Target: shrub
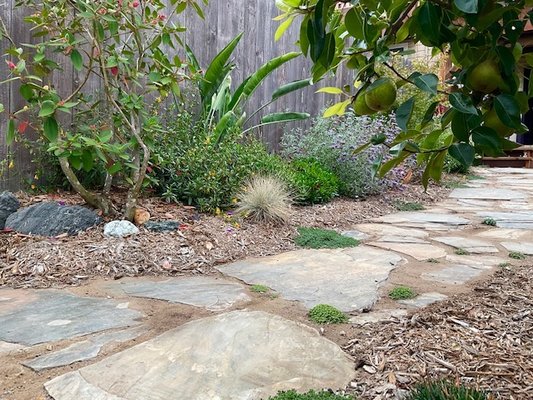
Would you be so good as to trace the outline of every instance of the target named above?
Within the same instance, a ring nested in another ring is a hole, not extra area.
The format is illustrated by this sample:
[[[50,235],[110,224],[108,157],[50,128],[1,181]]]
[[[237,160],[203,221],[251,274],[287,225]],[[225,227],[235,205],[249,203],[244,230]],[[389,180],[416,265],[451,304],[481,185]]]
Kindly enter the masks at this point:
[[[313,307],[308,313],[308,317],[314,322],[318,324],[331,324],[344,323],[348,321],[348,317],[341,311],[334,307],[330,305],[324,304],[320,304]]]
[[[471,254],[466,250],[461,248],[459,248],[455,250],[455,254],[458,255],[467,255]]]
[[[396,209],[400,211],[417,211],[424,210],[425,208],[423,204],[416,202],[412,202],[396,201],[393,203]]]
[[[463,174],[461,175],[467,174],[469,170],[469,166],[466,166],[462,164],[454,158],[447,154],[445,158],[443,169],[446,173]]]
[[[338,248],[353,247],[358,245],[359,241],[353,238],[344,236],[332,230],[328,230],[319,228],[309,228],[301,227],[297,229],[299,234],[295,239],[295,242],[298,246],[315,249],[328,248]]]
[[[333,393],[329,391],[325,391],[315,392],[313,389],[306,393],[297,393],[294,389],[289,391],[285,391],[279,392],[276,396],[268,398],[271,400],[353,400],[353,397],[349,396],[338,395]]]
[[[486,217],[482,222],[482,224],[490,226],[496,226],[497,224],[496,220],[492,219],[494,218]]]
[[[406,400],[488,400],[489,398],[487,394],[481,391],[461,385],[457,385],[448,381],[439,381],[435,382],[426,382],[418,385],[407,395]]]
[[[256,285],[252,285],[250,288],[251,291],[257,293],[266,293],[270,290],[267,286],[259,284],[254,284]]]
[[[316,160],[309,158],[303,158],[292,161],[291,165],[293,172],[291,178],[291,182],[298,194],[297,200],[301,203],[308,204],[324,203],[330,201],[339,194],[340,182],[339,178],[334,174],[326,169]]]
[[[526,257],[526,255],[520,252],[510,252],[508,255],[510,258],[518,260],[524,260]]]
[[[258,175],[251,178],[242,191],[237,195],[238,207],[236,212],[244,214],[245,216],[257,221],[288,222],[291,212],[291,197],[285,184],[278,178],[270,176],[262,176]]]
[[[401,300],[410,299],[416,297],[416,293],[412,288],[404,286],[399,286],[392,289],[389,293],[389,297],[394,300]]]
[[[333,172],[341,180],[340,194],[351,197],[365,196],[376,193],[383,187],[399,187],[407,171],[405,170],[410,168],[408,160],[405,167],[394,168],[383,180],[373,178],[373,169],[372,165],[382,157],[385,161],[389,157],[383,146],[373,146],[357,155],[352,154],[355,149],[370,140],[373,135],[383,134],[390,139],[400,131],[393,116],[359,117],[352,113],[347,113],[343,117],[319,118],[315,119],[311,128],[306,130],[298,129],[285,132],[282,138],[282,155],[290,159],[307,158],[313,158],[326,168]]]

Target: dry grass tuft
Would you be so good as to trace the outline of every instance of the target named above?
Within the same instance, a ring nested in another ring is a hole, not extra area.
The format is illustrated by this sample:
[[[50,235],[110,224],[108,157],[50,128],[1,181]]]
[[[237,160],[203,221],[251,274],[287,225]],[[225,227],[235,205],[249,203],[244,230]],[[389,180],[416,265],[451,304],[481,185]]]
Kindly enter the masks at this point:
[[[247,217],[260,222],[268,222],[287,223],[292,213],[291,207],[292,199],[290,194],[285,184],[278,178],[271,176],[253,176],[242,191],[237,195],[238,205],[236,212],[244,214]]]

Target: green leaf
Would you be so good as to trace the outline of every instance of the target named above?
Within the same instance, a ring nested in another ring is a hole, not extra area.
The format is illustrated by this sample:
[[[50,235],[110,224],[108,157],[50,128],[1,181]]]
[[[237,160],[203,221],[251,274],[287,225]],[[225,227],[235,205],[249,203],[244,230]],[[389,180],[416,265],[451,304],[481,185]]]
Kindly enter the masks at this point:
[[[342,89],[335,87],[323,87],[316,91],[316,93],[324,93],[337,95],[338,94],[342,94],[344,93]]]
[[[493,129],[486,127],[479,127],[474,129],[472,133],[472,139],[476,146],[482,150],[486,155],[496,157],[505,154],[501,149],[501,140],[499,135]]]
[[[275,41],[279,41],[283,35],[292,24],[294,20],[294,16],[290,16],[292,17],[287,18],[284,22],[280,24],[275,33],[274,37]]]
[[[43,132],[45,137],[51,142],[56,142],[58,138],[59,130],[58,124],[55,118],[51,117],[49,117],[45,119],[43,126]]]
[[[449,99],[451,106],[460,112],[467,114],[472,114],[477,115],[478,111],[472,102],[471,98],[461,93],[455,92],[450,94]]]
[[[468,166],[472,165],[475,156],[475,152],[474,148],[470,145],[465,143],[455,143],[448,149],[449,155],[458,161],[463,165]]]
[[[398,125],[402,131],[407,131],[409,122],[412,116],[414,108],[415,100],[415,95],[398,107],[396,111],[396,121]]]
[[[15,138],[15,122],[13,119],[9,119],[7,128],[6,143],[8,146],[12,144]]]
[[[348,32],[351,36],[355,38],[360,40],[364,40],[364,22],[362,18],[360,13],[355,8],[351,8],[347,13],[345,17],[345,25]]]
[[[300,80],[291,82],[287,84],[281,86],[273,92],[271,101],[272,100],[273,101],[277,99],[286,95],[287,94],[292,92],[306,87],[311,85],[311,80],[309,79],[303,79],[305,80]]]
[[[52,101],[48,100],[46,100],[41,104],[41,108],[39,112],[39,117],[45,117],[54,114],[56,108],[56,104]]]
[[[513,96],[506,94],[501,94],[495,98],[494,103],[494,107],[498,117],[503,124],[509,127],[517,129],[521,129],[521,120],[520,107],[518,103]]]
[[[323,114],[323,117],[326,118],[332,117],[334,115],[342,116],[345,112],[347,107],[350,105],[351,101],[349,98],[348,100],[341,102],[335,104],[326,109]]]
[[[98,135],[99,140],[103,143],[106,143],[110,141],[113,136],[113,131],[110,129],[100,132]]]
[[[218,145],[224,138],[227,132],[229,127],[233,125],[237,119],[236,115],[233,111],[229,111],[224,115],[222,117],[218,123],[213,131],[212,135],[213,139],[213,143]]]
[[[434,101],[428,108],[425,113],[421,122],[421,128],[425,127],[428,124],[433,120],[435,113],[435,112],[437,108],[440,103],[438,101]]]
[[[25,100],[29,100],[33,98],[33,93],[34,95],[33,89],[31,86],[31,85],[26,84],[22,84],[19,90],[21,95]]]
[[[457,8],[461,11],[468,14],[476,14],[478,11],[478,0],[454,0],[454,2]]]
[[[74,49],[71,53],[70,56],[73,66],[77,71],[81,71],[83,67],[83,59],[79,51]]]
[[[435,74],[425,74],[417,76],[413,79],[413,82],[417,87],[423,91],[436,95],[437,93],[437,88],[439,80]]]
[[[304,120],[310,117],[310,114],[306,113],[290,112],[281,112],[269,114],[265,116],[261,119],[261,124],[269,124],[285,122]]]

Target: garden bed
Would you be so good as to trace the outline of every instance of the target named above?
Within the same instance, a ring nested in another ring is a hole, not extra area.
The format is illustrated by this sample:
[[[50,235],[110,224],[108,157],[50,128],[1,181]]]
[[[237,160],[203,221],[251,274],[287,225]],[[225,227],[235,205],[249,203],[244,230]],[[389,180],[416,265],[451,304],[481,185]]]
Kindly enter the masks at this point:
[[[225,213],[217,216],[199,213],[192,207],[166,203],[156,199],[144,199],[143,205],[150,213],[153,220],[177,220],[181,222],[181,230],[171,233],[153,233],[141,228],[139,235],[126,239],[104,238],[101,226],[73,237],[42,238],[12,233],[0,233],[0,286],[32,288],[57,287],[82,284],[94,276],[101,276],[117,279],[128,276],[168,276],[206,274],[214,273],[213,266],[253,256],[271,255],[295,249],[292,238],[296,235],[296,228],[300,226],[319,227],[341,231],[351,229],[354,225],[385,214],[397,211],[397,201],[424,204],[432,203],[446,196],[450,190],[440,186],[432,186],[426,194],[419,184],[403,185],[401,190],[390,191],[362,200],[340,198],[323,205],[296,207],[289,225],[271,225],[246,222]],[[26,195],[22,199],[24,205],[47,200],[61,201],[67,204],[83,204],[78,196],[67,193],[31,197]]]

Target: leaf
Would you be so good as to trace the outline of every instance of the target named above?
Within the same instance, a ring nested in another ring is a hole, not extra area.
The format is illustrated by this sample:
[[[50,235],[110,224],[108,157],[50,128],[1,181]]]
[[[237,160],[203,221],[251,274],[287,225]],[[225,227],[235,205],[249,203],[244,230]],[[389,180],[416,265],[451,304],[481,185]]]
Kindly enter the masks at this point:
[[[520,107],[518,103],[513,96],[506,94],[501,94],[495,98],[494,103],[494,107],[497,115],[501,122],[505,125],[512,128],[519,129],[521,128],[521,122]]]
[[[474,148],[470,145],[465,143],[455,143],[449,147],[448,151],[451,157],[452,157],[458,161],[464,166],[468,166],[472,165],[475,156],[475,152]]]
[[[45,100],[41,105],[41,108],[39,112],[39,117],[44,117],[52,115],[55,111],[56,105],[53,101],[49,100]]]
[[[437,108],[440,103],[438,101],[434,101],[428,108],[425,113],[421,122],[421,128],[425,127],[425,126],[433,120],[434,115]]]
[[[261,124],[269,124],[285,122],[304,120],[310,117],[310,114],[306,113],[290,112],[281,112],[277,113],[268,114],[261,119]]]
[[[33,95],[34,93],[32,88],[31,85],[26,84],[22,84],[20,87],[19,91],[21,95],[25,100],[29,100],[33,98]]]
[[[409,122],[412,116],[414,108],[415,100],[415,95],[398,107],[396,111],[396,121],[398,125],[402,131],[407,131]]]
[[[482,150],[486,155],[496,157],[505,154],[501,149],[501,140],[498,134],[493,129],[486,127],[479,127],[474,129],[472,133],[472,139],[476,146]]]
[[[318,93],[324,93],[337,95],[338,94],[342,94],[344,93],[342,89],[335,87],[323,87],[325,88],[321,88],[315,92]]]
[[[478,111],[472,102],[471,98],[461,93],[454,92],[449,95],[449,100],[452,107],[456,109],[460,112],[467,114],[473,114],[477,115]]]
[[[345,17],[345,25],[348,32],[351,36],[355,38],[360,40],[364,40],[364,22],[359,12],[356,12],[356,9],[352,7],[347,13]]]
[[[294,20],[294,16],[287,18],[284,22],[280,24],[276,31],[274,36],[275,40],[275,41],[279,41],[283,35],[292,24]]]
[[[45,137],[51,142],[56,142],[58,138],[59,130],[58,124],[55,118],[51,117],[49,117],[45,119],[43,126],[43,132]]]
[[[350,105],[351,101],[349,98],[348,100],[341,102],[335,104],[331,106],[324,111],[323,116],[324,118],[328,118],[334,115],[342,116],[345,112],[347,107]]]
[[[437,94],[437,88],[439,80],[435,74],[424,74],[418,76],[413,79],[413,83],[421,90],[435,95]]]
[[[454,0],[454,2],[457,8],[461,11],[468,14],[476,14],[478,11],[478,0]]]
[[[79,51],[75,49],[71,52],[70,56],[73,66],[77,71],[81,71],[83,67],[83,59]]]
[[[273,92],[271,101],[272,100],[273,101],[277,99],[286,95],[287,94],[292,92],[306,87],[311,85],[311,80],[309,79],[303,79],[305,80],[300,80],[291,82],[287,84],[281,86]]]
[[[15,122],[13,119],[9,119],[7,128],[6,143],[8,146],[12,144],[15,138]]]
[[[229,111],[224,115],[222,117],[218,123],[213,131],[212,135],[213,139],[213,143],[218,145],[224,138],[226,134],[229,127],[233,125],[237,118],[233,111]]]

